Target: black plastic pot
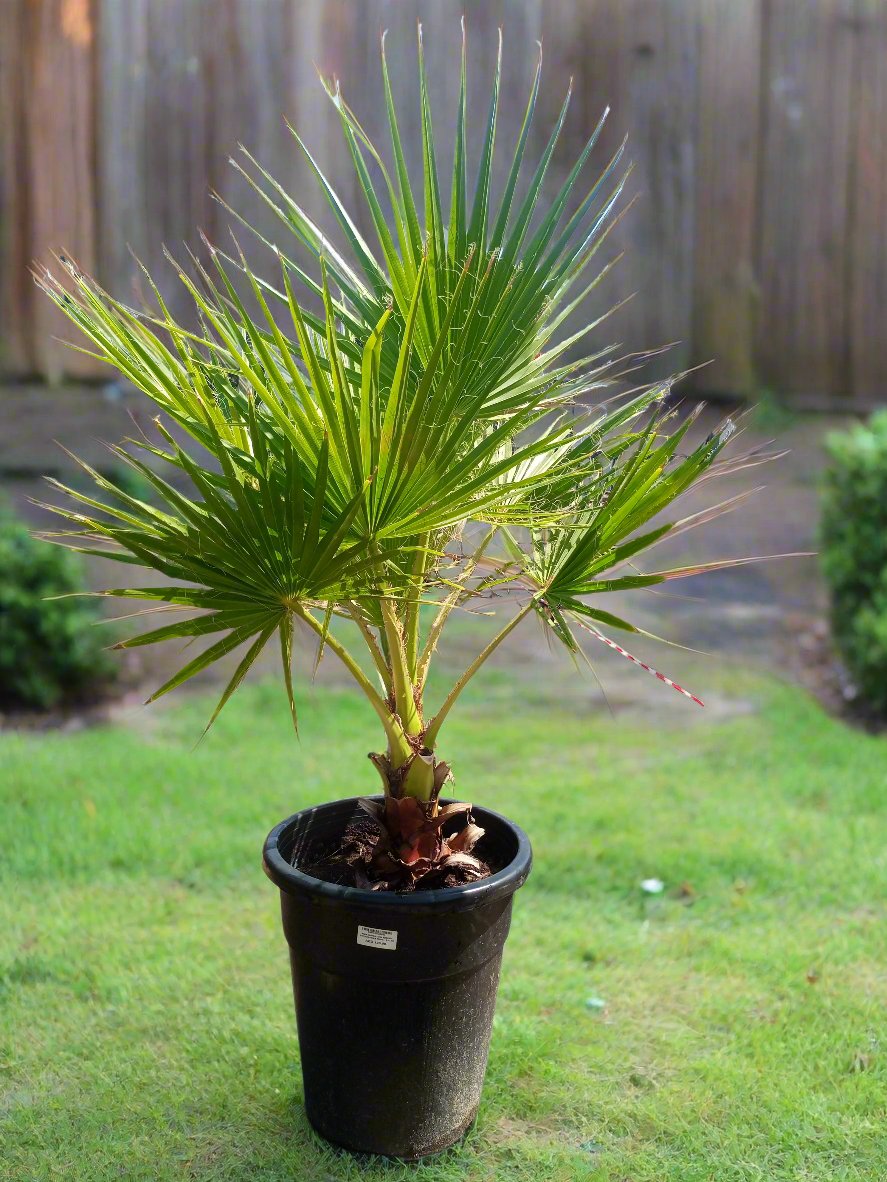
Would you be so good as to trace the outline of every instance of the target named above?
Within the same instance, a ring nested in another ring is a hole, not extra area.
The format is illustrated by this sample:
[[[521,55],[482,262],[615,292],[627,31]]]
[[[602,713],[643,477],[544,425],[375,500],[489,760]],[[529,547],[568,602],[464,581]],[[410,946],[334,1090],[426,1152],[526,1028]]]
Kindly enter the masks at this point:
[[[487,831],[476,852],[501,869],[483,881],[462,886],[400,895],[339,886],[306,875],[293,866],[340,837],[350,819],[360,815],[355,797],[299,812],[271,830],[264,847],[265,872],[280,889],[284,933],[289,944],[307,1117],[324,1138],[349,1150],[412,1159],[445,1149],[462,1135],[476,1116],[485,1072],[503,947],[509,928],[513,895],[529,875],[532,854],[527,836],[504,817],[484,808],[474,808],[475,819]]]

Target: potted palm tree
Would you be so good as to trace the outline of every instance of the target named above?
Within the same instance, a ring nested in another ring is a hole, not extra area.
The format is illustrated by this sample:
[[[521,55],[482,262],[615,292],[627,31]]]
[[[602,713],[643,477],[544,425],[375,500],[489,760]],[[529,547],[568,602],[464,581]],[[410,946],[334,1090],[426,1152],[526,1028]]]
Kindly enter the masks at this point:
[[[567,111],[567,101],[533,170],[523,168],[541,78],[538,67],[501,195],[490,191],[500,87],[497,61],[477,175],[469,185],[464,43],[448,213],[444,215],[420,34],[418,58],[423,189],[412,192],[382,45],[382,73],[393,164],[388,166],[335,86],[328,85],[376,237],[371,246],[295,131],[345,239],[341,250],[246,151],[238,167],[292,236],[271,243],[277,276],[261,279],[238,248],[207,243],[207,259],[178,274],[194,301],[197,328],[176,323],[153,284],[156,307],[134,309],[104,291],[63,255],[64,283],[45,270],[38,282],[90,341],[90,348],[158,407],[157,440],[126,441],[117,454],[154,486],[155,504],[135,498],[91,469],[95,496],[58,485],[76,504],[58,510],[72,525],[52,537],[76,549],[161,573],[163,582],[109,589],[107,596],[156,602],[174,618],[121,643],[123,648],[180,638],[207,641],[150,699],[166,694],[236,649],[245,649],[207,725],[211,724],[267,644],[278,643],[293,724],[297,719],[292,667],[297,636],[306,632],[345,666],[378,719],[384,743],[369,756],[382,792],[370,797],[360,776],[342,801],[298,812],[272,829],[264,847],[265,871],[280,889],[284,928],[290,947],[308,1117],[325,1138],[353,1149],[413,1158],[444,1148],[465,1131],[478,1107],[511,899],[530,871],[530,845],[515,823],[452,798],[451,773],[439,747],[450,712],[469,681],[515,629],[533,617],[572,654],[580,654],[578,628],[618,649],[609,632],[638,630],[598,604],[602,595],[699,573],[700,567],[639,573],[632,561],[668,535],[710,518],[730,502],[676,522],[661,514],[712,466],[733,429],[730,423],[691,444],[692,414],[680,416],[665,380],[602,402],[591,397],[626,371],[614,348],[581,349],[594,323],[567,337],[558,330],[609,270],[596,262],[624,189],[623,144],[579,200],[568,206],[600,132],[599,123],[554,198],[543,200],[543,185]],[[429,702],[425,687],[441,634],[457,609],[494,598],[507,615],[441,701]]]

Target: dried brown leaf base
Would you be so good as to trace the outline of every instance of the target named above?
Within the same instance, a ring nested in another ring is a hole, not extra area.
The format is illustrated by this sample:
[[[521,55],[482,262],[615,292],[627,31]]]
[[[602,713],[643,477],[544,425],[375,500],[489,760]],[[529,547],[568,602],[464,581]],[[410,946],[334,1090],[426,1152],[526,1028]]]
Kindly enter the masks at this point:
[[[485,831],[473,822],[470,803],[450,803],[439,808],[408,797],[398,799],[388,796],[384,802],[367,799],[359,801],[366,815],[349,825],[337,847],[322,854],[309,864],[301,863],[298,869],[317,878],[369,890],[407,892],[457,886],[487,878],[493,871],[492,867],[472,852]],[[443,835],[458,820],[464,821],[460,829]]]

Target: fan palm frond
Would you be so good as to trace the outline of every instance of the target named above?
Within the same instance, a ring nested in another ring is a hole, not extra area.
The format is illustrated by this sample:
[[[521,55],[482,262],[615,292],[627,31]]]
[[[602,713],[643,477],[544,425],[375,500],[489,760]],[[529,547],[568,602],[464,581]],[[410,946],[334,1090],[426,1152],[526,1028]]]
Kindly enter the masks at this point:
[[[339,228],[337,244],[247,150],[235,165],[286,230],[279,241],[230,213],[272,250],[274,274],[263,278],[237,246],[206,243],[207,257],[177,271],[193,302],[196,330],[176,322],[146,271],[155,307],[132,309],[61,257],[66,283],[44,270],[38,282],[90,342],[87,351],[114,367],[157,406],[160,443],[128,441],[117,453],[152,483],[159,505],[136,500],[87,467],[99,491],[93,496],[58,485],[75,503],[57,511],[74,527],[53,536],[68,545],[162,573],[168,583],[111,589],[114,597],[157,601],[183,616],[123,643],[143,645],[173,638],[212,640],[153,696],[171,690],[242,644],[246,650],[216,709],[221,709],[266,644],[278,633],[288,699],[295,718],[292,666],[296,620],[345,663],[378,714],[388,738],[387,754],[372,756],[391,799],[412,795],[433,815],[448,769],[433,752],[441,726],[466,683],[524,617],[536,612],[571,652],[579,649],[573,626],[634,627],[596,604],[599,594],[654,585],[703,568],[638,573],[633,560],[665,537],[710,519],[736,501],[669,523],[661,514],[693,484],[718,470],[715,462],[733,430],[730,423],[691,445],[694,416],[675,417],[671,378],[599,404],[597,392],[642,364],[648,356],[583,344],[602,316],[567,336],[564,328],[615,261],[597,255],[624,208],[624,142],[590,181],[583,180],[607,113],[603,114],[561,184],[548,197],[552,161],[568,117],[569,92],[536,160],[530,160],[542,60],[535,71],[500,195],[492,183],[499,117],[501,54],[496,59],[479,163],[472,185],[468,176],[465,32],[449,185],[440,176],[420,29],[418,68],[422,186],[413,191],[383,43],[381,67],[391,159],[371,140],[334,81],[323,83],[336,112],[372,233],[369,241],[298,133],[290,129]],[[434,713],[426,714],[424,696],[430,661],[451,612],[493,592],[510,591],[520,609],[487,644]],[[375,684],[332,621],[351,622],[372,663]],[[461,545],[469,522],[482,523],[481,541],[471,550]],[[421,611],[430,600],[436,605],[430,624]]]

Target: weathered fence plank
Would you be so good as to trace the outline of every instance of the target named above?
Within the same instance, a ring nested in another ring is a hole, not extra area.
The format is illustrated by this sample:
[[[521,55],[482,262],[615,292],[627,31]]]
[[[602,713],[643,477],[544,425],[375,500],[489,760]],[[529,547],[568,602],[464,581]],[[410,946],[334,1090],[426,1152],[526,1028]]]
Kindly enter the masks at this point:
[[[283,232],[271,211],[229,162],[229,157],[245,162],[237,146],[241,143],[291,191],[302,187],[306,171],[296,143],[287,129],[285,120],[298,121],[299,67],[303,65],[295,25],[289,18],[292,8],[285,0],[269,0],[267,17],[260,21],[255,20],[255,5],[248,0],[226,0],[217,7],[218,34],[207,48],[202,61],[207,74],[212,114],[210,125],[212,165],[207,181],[222,200],[233,207],[256,229],[277,239]],[[231,254],[237,250],[230,238],[229,227],[248,260],[277,281],[270,253],[221,205],[213,202],[203,227],[209,238]]]
[[[22,5],[3,3],[0,7],[0,372],[26,372],[34,367],[31,354],[33,286],[27,271],[29,259],[28,207],[29,201],[28,137],[24,109],[26,82],[25,56],[22,52],[27,33],[27,13]]]
[[[849,314],[850,383],[854,399],[875,404],[887,402],[887,7],[882,0],[859,0],[858,60],[855,69],[855,113],[856,131],[852,198],[848,266],[851,272]]]
[[[345,175],[347,154],[338,132],[338,119],[317,78],[316,67],[329,74],[348,66],[342,46],[353,45],[354,7],[340,1],[295,7],[290,0],[268,0],[258,8],[252,0],[170,0],[162,6],[155,0],[102,0],[104,40],[102,59],[103,122],[100,190],[108,223],[127,226],[127,240],[112,231],[104,244],[101,272],[114,291],[138,288],[140,276],[129,246],[149,268],[173,314],[188,320],[194,314],[190,298],[163,255],[163,245],[184,262],[188,248],[201,252],[200,231],[229,251],[235,249],[229,237],[229,226],[250,261],[274,266],[266,249],[212,196],[215,192],[263,234],[291,249],[286,230],[228,158],[247,164],[237,147],[242,142],[259,162],[302,200],[324,228],[332,231],[335,224],[318,197],[311,169],[286,126],[286,119],[303,130],[309,147],[321,167]]]
[[[629,0],[617,8],[603,0],[579,5],[582,26],[571,56],[585,105],[585,128],[592,128],[607,103],[613,108],[601,138],[600,162],[607,161],[626,132],[631,132],[626,159],[635,165],[627,191],[641,198],[612,234],[612,246],[627,250],[605,290],[607,299],[632,297],[628,306],[618,312],[611,329],[632,348],[655,348],[674,342],[666,367],[676,369],[686,366],[690,358],[689,330],[692,320],[695,185],[694,170],[698,52],[698,21],[696,5],[674,0]]]
[[[220,35],[218,8],[208,0],[100,0],[102,43],[99,68],[102,99],[100,118],[99,196],[102,219],[100,273],[105,286],[127,298],[148,298],[131,251],[149,268],[173,314],[190,318],[191,301],[162,256],[164,245],[184,262],[184,244],[196,248],[199,228],[210,226],[213,205],[209,193],[221,150],[214,137],[209,49]]]
[[[0,278],[4,316],[5,366],[26,372],[35,371],[56,379],[63,372],[77,376],[95,373],[95,362],[69,350],[54,339],[56,334],[69,335],[67,320],[34,291],[28,268],[36,257],[47,261],[47,245],[74,253],[88,269],[96,266],[95,114],[92,76],[96,35],[94,7],[90,0],[31,0],[27,5],[3,4],[2,124],[5,128],[3,202],[4,275]]]
[[[754,395],[757,381],[754,362],[756,292],[754,262],[760,119],[761,11],[758,3],[738,3],[734,0],[705,0],[700,9],[699,71],[692,349],[692,363],[706,366],[697,376],[698,387],[715,392]]]
[[[821,395],[848,401],[851,393],[848,371],[848,228],[853,74],[858,28],[855,19],[856,0],[819,0],[814,4],[772,4],[765,7],[764,39],[765,81],[757,269],[761,292],[756,363],[763,383],[789,395]]]

